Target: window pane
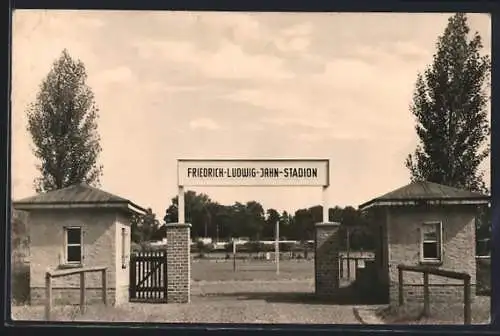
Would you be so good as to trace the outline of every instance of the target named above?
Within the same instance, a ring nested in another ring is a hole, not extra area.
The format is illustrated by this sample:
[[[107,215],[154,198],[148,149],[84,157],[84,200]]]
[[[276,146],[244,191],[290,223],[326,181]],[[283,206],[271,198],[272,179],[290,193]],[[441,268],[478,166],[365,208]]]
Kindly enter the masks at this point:
[[[426,259],[439,259],[439,246],[438,244],[433,242],[432,243],[428,243],[427,242],[423,243],[423,258]]]
[[[424,233],[429,233],[434,232],[434,233],[438,231],[439,229],[439,223],[424,223],[423,228]]]
[[[70,228],[68,229],[67,230],[67,240],[68,244],[81,244],[81,229],[79,228]]]
[[[424,233],[424,240],[429,241],[427,240],[432,241],[437,241],[438,239],[438,237],[437,232],[427,232],[429,233]]]
[[[68,246],[67,252],[68,262],[81,262],[81,246]]]

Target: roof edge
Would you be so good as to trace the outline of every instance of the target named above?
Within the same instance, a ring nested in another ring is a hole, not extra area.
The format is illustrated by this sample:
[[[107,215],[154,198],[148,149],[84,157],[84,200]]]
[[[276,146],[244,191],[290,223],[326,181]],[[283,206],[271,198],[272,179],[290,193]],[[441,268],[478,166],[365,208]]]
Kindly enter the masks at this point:
[[[77,204],[87,205],[106,204],[119,204],[132,203],[126,199],[120,200],[97,201],[78,201],[77,203],[69,201],[58,201],[36,202],[36,203],[29,201],[25,201],[29,198],[25,199],[23,199],[16,201],[12,201],[13,205],[56,205]]]
[[[480,197],[445,198],[447,199],[439,198],[426,198],[392,199],[374,199],[364,203],[358,206],[358,209],[362,211],[371,208],[378,206],[393,206],[416,205],[420,205],[424,203],[428,205],[475,205],[488,204],[491,200],[491,196],[478,196]]]
[[[26,211],[34,210],[63,209],[96,209],[100,208],[117,209],[124,209],[129,210],[135,212],[139,214],[144,214],[148,211],[130,201],[110,201],[108,202],[81,202],[77,203],[65,202],[49,202],[41,203],[19,202],[13,202],[13,208],[17,210]]]
[[[136,213],[141,215],[145,215],[147,212],[148,211],[144,208],[130,201],[127,202],[127,203],[129,210],[130,210]]]

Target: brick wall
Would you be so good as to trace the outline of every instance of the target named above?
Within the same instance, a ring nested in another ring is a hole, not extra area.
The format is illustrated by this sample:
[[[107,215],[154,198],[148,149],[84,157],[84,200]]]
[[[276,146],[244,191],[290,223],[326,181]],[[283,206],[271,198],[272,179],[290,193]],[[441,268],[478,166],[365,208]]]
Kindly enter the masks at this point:
[[[315,229],[315,294],[321,296],[331,296],[335,294],[339,286],[339,265],[338,252],[339,246],[338,235],[339,223],[317,223]]]
[[[190,224],[176,223],[166,224],[167,248],[167,303],[190,303],[190,284],[191,274],[190,251]]]

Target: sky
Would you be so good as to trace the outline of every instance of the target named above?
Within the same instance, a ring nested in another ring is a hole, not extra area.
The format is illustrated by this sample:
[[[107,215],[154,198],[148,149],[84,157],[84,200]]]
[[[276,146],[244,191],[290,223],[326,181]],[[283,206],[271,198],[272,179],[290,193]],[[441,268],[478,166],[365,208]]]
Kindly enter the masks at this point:
[[[330,160],[330,185],[327,199],[331,206],[355,206],[409,183],[409,174],[404,165],[405,157],[414,150],[417,143],[413,117],[409,110],[417,74],[431,63],[437,38],[443,32],[450,14],[365,13],[266,13],[71,11],[17,10],[13,14],[12,62],[12,198],[17,199],[34,195],[33,180],[37,175],[36,160],[31,151],[31,140],[26,128],[26,106],[35,100],[40,84],[65,47],[71,56],[84,62],[100,113],[98,126],[103,150],[99,160],[104,166],[101,189],[126,198],[144,207],[150,207],[161,219],[177,192],[177,159],[185,158],[322,158]],[[224,204],[257,200],[267,208],[290,211],[318,204],[322,201],[321,188],[306,187],[254,188],[191,188],[207,194],[215,201]],[[491,22],[488,14],[468,14],[471,30],[480,32],[487,54],[491,49]],[[489,184],[489,158],[483,165]]]

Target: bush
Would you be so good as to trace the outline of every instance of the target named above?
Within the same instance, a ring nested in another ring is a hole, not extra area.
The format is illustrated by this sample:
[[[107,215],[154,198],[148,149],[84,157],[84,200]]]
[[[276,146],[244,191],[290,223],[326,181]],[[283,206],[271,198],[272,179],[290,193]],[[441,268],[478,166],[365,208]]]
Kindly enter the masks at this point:
[[[290,242],[286,242],[284,243],[280,243],[279,249],[283,252],[290,252],[295,251],[299,249],[299,247],[297,243]]]
[[[258,241],[251,241],[242,245],[240,249],[238,249],[242,252],[255,253],[257,253],[265,251],[266,247],[266,245]]]
[[[477,274],[476,273],[477,290],[478,294],[490,295],[491,291],[491,259],[478,259],[477,262],[477,268],[476,266]]]
[[[131,252],[133,253],[140,252],[142,249],[141,245],[133,242],[131,244]]]
[[[224,251],[230,253],[234,252],[233,251],[233,242],[228,242],[230,243],[226,243],[224,246]]]
[[[202,241],[199,241],[195,244],[197,252],[199,252],[199,256],[200,258],[204,258],[205,254],[210,253],[212,250],[213,252],[213,245],[211,244],[206,244]]]
[[[21,261],[15,261],[12,263],[11,286],[12,300],[12,304],[17,305],[24,305],[29,304],[30,294],[30,274],[29,265]]]
[[[29,303],[30,291],[29,248],[28,217],[26,212],[13,209],[11,221],[12,228],[11,235],[11,286],[12,304],[17,305],[21,305]]]

